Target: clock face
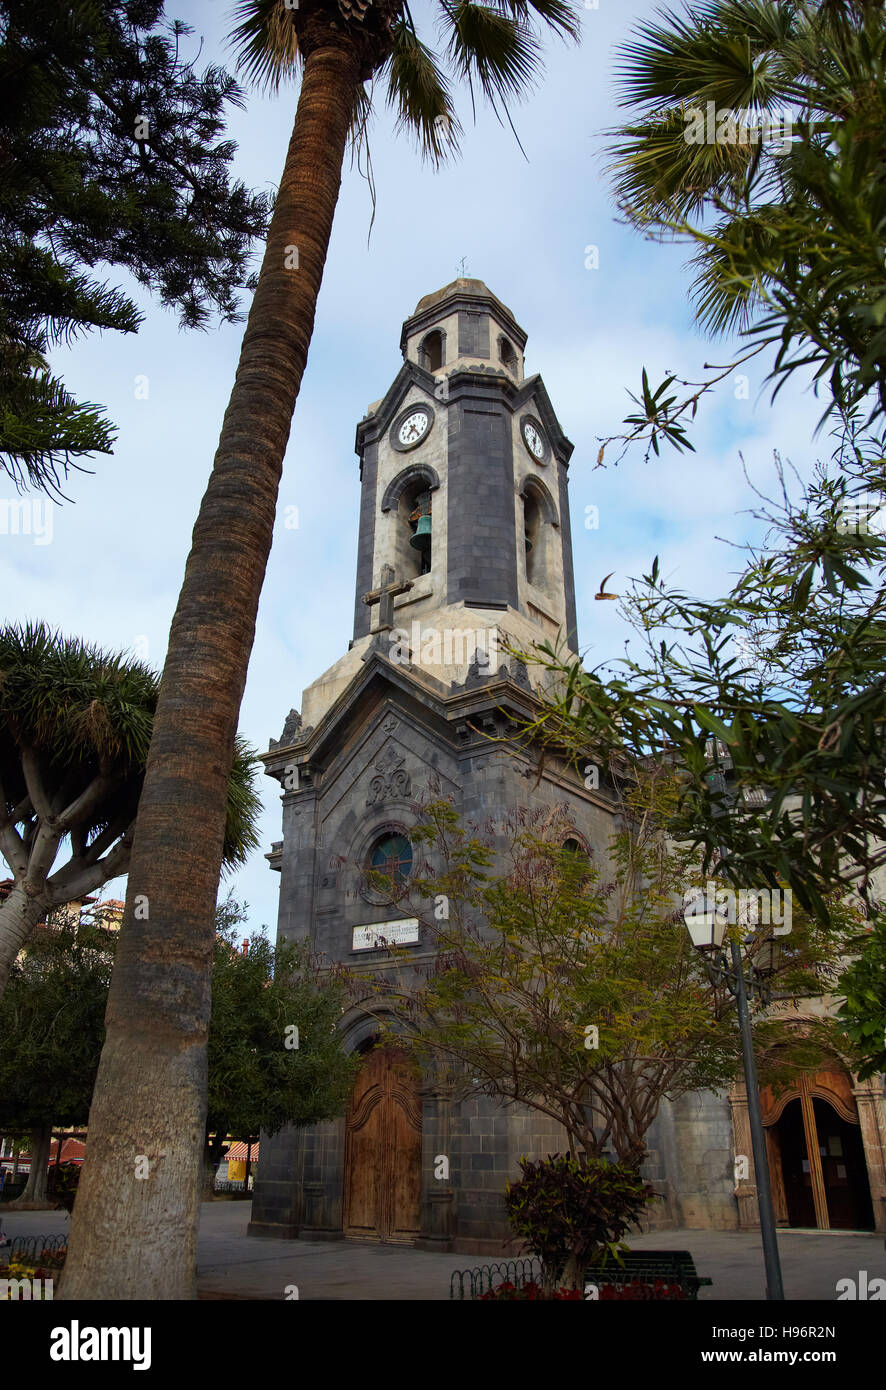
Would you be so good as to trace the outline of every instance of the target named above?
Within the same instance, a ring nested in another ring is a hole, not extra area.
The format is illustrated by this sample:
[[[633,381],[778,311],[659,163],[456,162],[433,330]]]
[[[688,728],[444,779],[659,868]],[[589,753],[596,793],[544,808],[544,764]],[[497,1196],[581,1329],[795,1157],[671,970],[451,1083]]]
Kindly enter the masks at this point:
[[[529,420],[523,423],[523,436],[527,447],[532,455],[540,462],[544,457],[545,451],[544,440],[539,428]]]
[[[408,446],[418,443],[428,431],[430,420],[427,412],[419,409],[410,413],[401,423],[398,433],[398,439],[401,445]]]

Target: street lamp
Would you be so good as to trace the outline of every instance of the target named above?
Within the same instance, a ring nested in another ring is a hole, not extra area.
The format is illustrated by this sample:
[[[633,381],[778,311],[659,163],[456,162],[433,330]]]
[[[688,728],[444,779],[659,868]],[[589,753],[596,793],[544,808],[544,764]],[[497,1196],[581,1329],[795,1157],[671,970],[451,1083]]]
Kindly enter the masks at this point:
[[[728,913],[722,905],[717,904],[715,896],[699,890],[699,894],[684,907],[684,919],[693,944],[696,948],[705,953],[721,952],[728,923]]]
[[[730,942],[731,964],[722,950],[729,920],[727,910],[710,894],[701,893],[684,907],[684,919],[694,946],[702,952],[709,977],[714,984],[725,983],[737,1003],[755,1171],[768,1300],[784,1300],[784,1294],[771,1193],[770,1178],[752,1036],[748,998],[756,992],[767,1004],[771,997],[768,984],[750,963],[746,977],[740,946],[734,935]]]

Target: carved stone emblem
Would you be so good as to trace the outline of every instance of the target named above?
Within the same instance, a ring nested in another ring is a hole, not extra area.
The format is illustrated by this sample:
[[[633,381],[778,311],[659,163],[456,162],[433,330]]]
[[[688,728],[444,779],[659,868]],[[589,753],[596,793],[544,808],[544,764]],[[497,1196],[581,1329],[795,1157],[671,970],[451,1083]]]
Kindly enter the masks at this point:
[[[403,766],[404,758],[397,754],[393,746],[389,744],[374,765],[376,771],[370,781],[370,788],[366,806],[378,805],[388,800],[409,796],[411,787],[409,774]]]

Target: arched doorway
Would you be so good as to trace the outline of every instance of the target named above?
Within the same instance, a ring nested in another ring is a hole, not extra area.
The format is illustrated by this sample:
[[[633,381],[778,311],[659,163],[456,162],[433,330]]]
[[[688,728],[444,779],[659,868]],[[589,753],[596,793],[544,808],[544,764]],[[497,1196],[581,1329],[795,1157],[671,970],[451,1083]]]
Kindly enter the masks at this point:
[[[386,1243],[411,1244],[418,1238],[420,1222],[422,1132],[422,1107],[415,1070],[405,1053],[393,1048],[374,1048],[367,1053],[356,1082],[347,1114],[346,1125],[344,1194],[344,1234],[350,1238]]]
[[[874,1230],[873,1205],[858,1111],[848,1073],[838,1069],[800,1075],[796,1085],[776,1095],[769,1086],[760,1089],[776,1220],[782,1226],[825,1229]]]

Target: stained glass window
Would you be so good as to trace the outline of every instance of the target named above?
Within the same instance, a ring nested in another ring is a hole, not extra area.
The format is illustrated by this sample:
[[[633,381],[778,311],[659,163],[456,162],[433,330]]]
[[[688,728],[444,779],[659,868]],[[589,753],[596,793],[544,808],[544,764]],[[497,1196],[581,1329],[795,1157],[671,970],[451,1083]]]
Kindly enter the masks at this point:
[[[408,877],[412,869],[413,859],[412,847],[407,837],[398,833],[387,833],[376,841],[370,852],[369,864],[374,873],[382,874],[394,884],[402,884]]]

